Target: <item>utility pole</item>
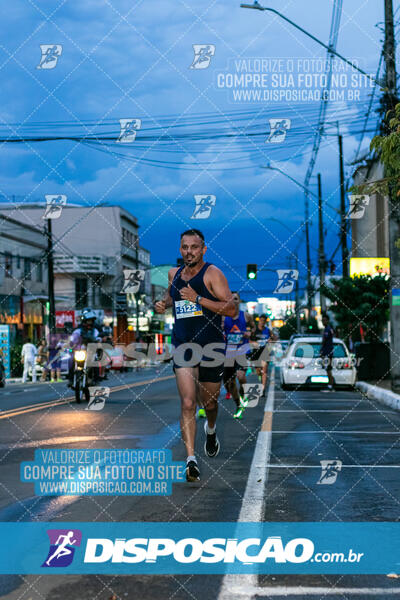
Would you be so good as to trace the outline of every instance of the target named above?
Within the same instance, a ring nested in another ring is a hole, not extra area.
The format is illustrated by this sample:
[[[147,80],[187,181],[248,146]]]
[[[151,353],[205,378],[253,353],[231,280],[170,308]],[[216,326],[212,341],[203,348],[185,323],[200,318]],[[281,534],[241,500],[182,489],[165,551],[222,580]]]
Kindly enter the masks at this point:
[[[135,338],[137,342],[139,337],[139,304],[140,290],[140,286],[139,289],[136,293],[135,295],[136,305],[136,334]],[[135,262],[136,270],[139,270],[139,235],[137,234],[135,242]]]
[[[339,152],[339,161],[340,183],[340,237],[342,253],[342,277],[349,277],[348,259],[347,236],[347,221],[346,217],[345,194],[345,180],[344,176],[343,153],[343,140],[342,135],[338,134]]]
[[[301,325],[300,312],[299,291],[299,277],[297,277],[295,284],[295,300],[296,322],[296,329],[297,333],[301,333]],[[295,268],[297,272],[298,273],[299,273],[298,264],[298,257],[296,253],[295,258]]]
[[[321,312],[324,313],[326,312],[326,301],[325,296],[323,290],[325,283],[325,259],[324,242],[323,219],[322,191],[321,179],[321,175],[319,172],[317,176],[318,180],[318,217],[319,239],[319,289]]]
[[[52,229],[52,220],[47,218],[47,260],[48,282],[48,291],[49,305],[48,324],[50,333],[55,333],[55,308],[54,285],[54,273],[53,252]]]
[[[306,247],[306,253],[307,275],[307,299],[308,315],[308,319],[312,318],[311,317],[312,305],[312,294],[311,271],[310,244],[309,233],[309,207],[308,192],[306,189],[305,200],[305,225]]]
[[[389,207],[389,249],[391,282],[390,299],[390,307],[391,339],[390,343],[391,371],[391,387],[394,392],[400,392],[400,362],[398,358],[400,351],[400,305],[393,304],[396,297],[392,292],[400,287],[400,218],[399,203],[394,186],[389,185],[388,203]],[[395,60],[395,41],[393,19],[393,7],[392,0],[384,0],[385,16],[385,35],[384,48],[386,99],[386,110],[392,109],[397,101],[396,69]]]

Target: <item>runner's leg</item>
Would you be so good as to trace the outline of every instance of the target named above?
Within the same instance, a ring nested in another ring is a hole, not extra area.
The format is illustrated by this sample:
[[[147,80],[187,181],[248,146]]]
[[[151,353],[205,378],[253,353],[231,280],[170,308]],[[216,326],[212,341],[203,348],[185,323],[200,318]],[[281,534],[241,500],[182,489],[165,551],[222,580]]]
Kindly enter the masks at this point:
[[[268,377],[269,363],[265,361],[263,361],[262,364],[262,380],[263,390],[263,394],[265,394],[267,387],[268,381]]]
[[[204,448],[205,453],[208,458],[213,458],[217,456],[220,450],[220,444],[216,432],[216,423],[218,411],[218,399],[220,391],[221,382],[209,382],[199,381],[199,390],[202,403],[205,408],[207,416],[207,421],[204,426],[206,437]]]
[[[243,383],[244,385],[247,381],[246,376],[246,372],[243,370],[242,369],[238,369],[237,372],[237,377],[239,384],[239,394],[241,398],[244,398],[244,392]]]
[[[201,403],[204,408],[206,412],[207,418],[207,422],[210,429],[212,429],[215,427],[218,411],[218,399],[221,387],[221,383],[209,382],[199,382],[199,392]]]
[[[198,368],[181,367],[175,369],[176,381],[181,400],[181,417],[180,422],[182,438],[184,442],[188,456],[195,456],[194,450],[196,430],[196,383],[198,376]]]
[[[232,397],[238,409],[240,407],[240,401],[239,394],[236,383],[236,374],[234,369],[227,366],[224,370],[224,384],[228,392]]]

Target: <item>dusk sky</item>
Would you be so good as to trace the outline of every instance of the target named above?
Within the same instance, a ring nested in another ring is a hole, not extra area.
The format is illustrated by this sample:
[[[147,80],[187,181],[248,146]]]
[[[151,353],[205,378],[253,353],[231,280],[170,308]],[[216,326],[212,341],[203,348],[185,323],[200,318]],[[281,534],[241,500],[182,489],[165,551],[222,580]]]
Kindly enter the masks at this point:
[[[308,167],[318,121],[320,101],[240,100],[220,82],[230,82],[226,75],[258,68],[253,58],[272,60],[283,58],[281,74],[288,75],[287,60],[293,59],[295,77],[307,68],[298,59],[326,58],[326,50],[271,13],[241,8],[238,1],[113,1],[92,0],[52,2],[31,0],[8,4],[3,19],[1,51],[2,103],[0,114],[2,139],[60,135],[102,137],[120,134],[119,119],[141,119],[141,126],[132,144],[68,141],[2,143],[0,153],[0,194],[8,200],[15,195],[19,201],[42,201],[45,194],[64,193],[70,202],[90,206],[100,203],[121,204],[139,218],[141,245],[150,250],[153,265],[176,262],[180,232],[192,226],[203,230],[209,245],[207,258],[225,271],[232,289],[239,289],[247,300],[258,295],[270,295],[276,284],[275,269],[288,267],[288,255],[299,257],[301,288],[305,277],[305,244],[301,225],[304,218],[304,195],[301,189],[278,172],[260,168],[270,163],[303,183]],[[366,152],[377,123],[376,109],[380,93],[377,87],[363,137],[364,120],[373,88],[363,82],[357,88],[361,96],[352,100],[345,85],[345,97],[330,102],[314,175],[321,172],[325,206],[326,252],[329,259],[338,243],[339,184],[337,122],[343,136],[346,177],[362,136],[360,156]],[[370,0],[360,3],[344,2],[336,50],[375,76],[382,44],[383,1]],[[326,0],[288,1],[283,3],[272,0],[268,4],[328,44],[333,2]],[[208,219],[192,220],[195,194],[214,194],[217,200]],[[40,44],[62,45],[62,52],[54,69],[37,68],[41,58]],[[269,118],[291,120],[284,141],[268,144]],[[317,274],[317,204],[314,197],[310,197],[312,271]],[[190,68],[194,59],[193,44],[216,47],[207,68]],[[266,269],[255,282],[246,282],[245,263],[256,263]],[[396,24],[399,17],[399,2],[394,3]],[[340,273],[340,251],[334,259]],[[310,189],[317,194],[315,176]],[[279,85],[291,86],[283,77]]]

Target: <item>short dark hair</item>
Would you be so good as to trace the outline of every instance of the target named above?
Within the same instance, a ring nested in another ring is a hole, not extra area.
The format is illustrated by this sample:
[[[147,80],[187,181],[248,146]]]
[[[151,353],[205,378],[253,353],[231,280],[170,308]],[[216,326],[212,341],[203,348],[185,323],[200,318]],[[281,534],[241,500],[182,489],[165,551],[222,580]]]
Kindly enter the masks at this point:
[[[263,318],[267,320],[267,315],[265,314],[261,314],[259,317],[259,319]]]
[[[327,313],[323,313],[322,316],[322,318],[327,318],[325,319],[330,320],[330,318],[328,314]]]
[[[203,245],[205,243],[205,239],[203,234],[199,229],[193,228],[194,229],[189,229],[180,234],[180,239],[182,239],[185,235],[198,236],[203,241]]]

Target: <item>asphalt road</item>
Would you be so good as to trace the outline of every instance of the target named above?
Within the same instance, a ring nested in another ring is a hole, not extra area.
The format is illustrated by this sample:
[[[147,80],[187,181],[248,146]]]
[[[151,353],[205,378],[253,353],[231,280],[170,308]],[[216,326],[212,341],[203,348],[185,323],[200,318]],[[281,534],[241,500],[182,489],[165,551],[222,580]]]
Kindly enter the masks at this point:
[[[185,459],[179,431],[179,404],[172,370],[168,367],[114,376],[108,383],[115,388],[102,411],[85,411],[83,405],[63,401],[70,395],[64,384],[13,385],[0,392],[0,521],[223,521],[252,520],[257,512],[257,502],[249,502],[246,492],[259,431],[267,431],[271,441],[270,450],[261,455],[266,488],[259,493],[259,519],[269,521],[389,521],[398,519],[400,491],[399,468],[399,444],[400,414],[362,397],[359,392],[281,391],[277,385],[269,394],[270,411],[264,412],[264,402],[246,411],[243,421],[232,420],[233,403],[221,395],[218,433],[222,447],[219,456],[211,461],[204,456],[202,422],[197,435],[198,456],[202,477],[200,484],[177,483],[171,497],[35,497],[32,484],[19,482],[19,462],[32,459],[36,447],[101,448],[172,448],[174,461]],[[400,595],[399,580],[380,576],[242,576],[238,579],[231,576],[44,576],[3,576],[0,585],[0,596],[8,600],[81,599],[139,598],[143,600],[225,598],[227,589],[232,589],[229,598],[355,598],[386,598]],[[342,467],[333,485],[317,484],[321,474],[320,460],[341,461]]]

